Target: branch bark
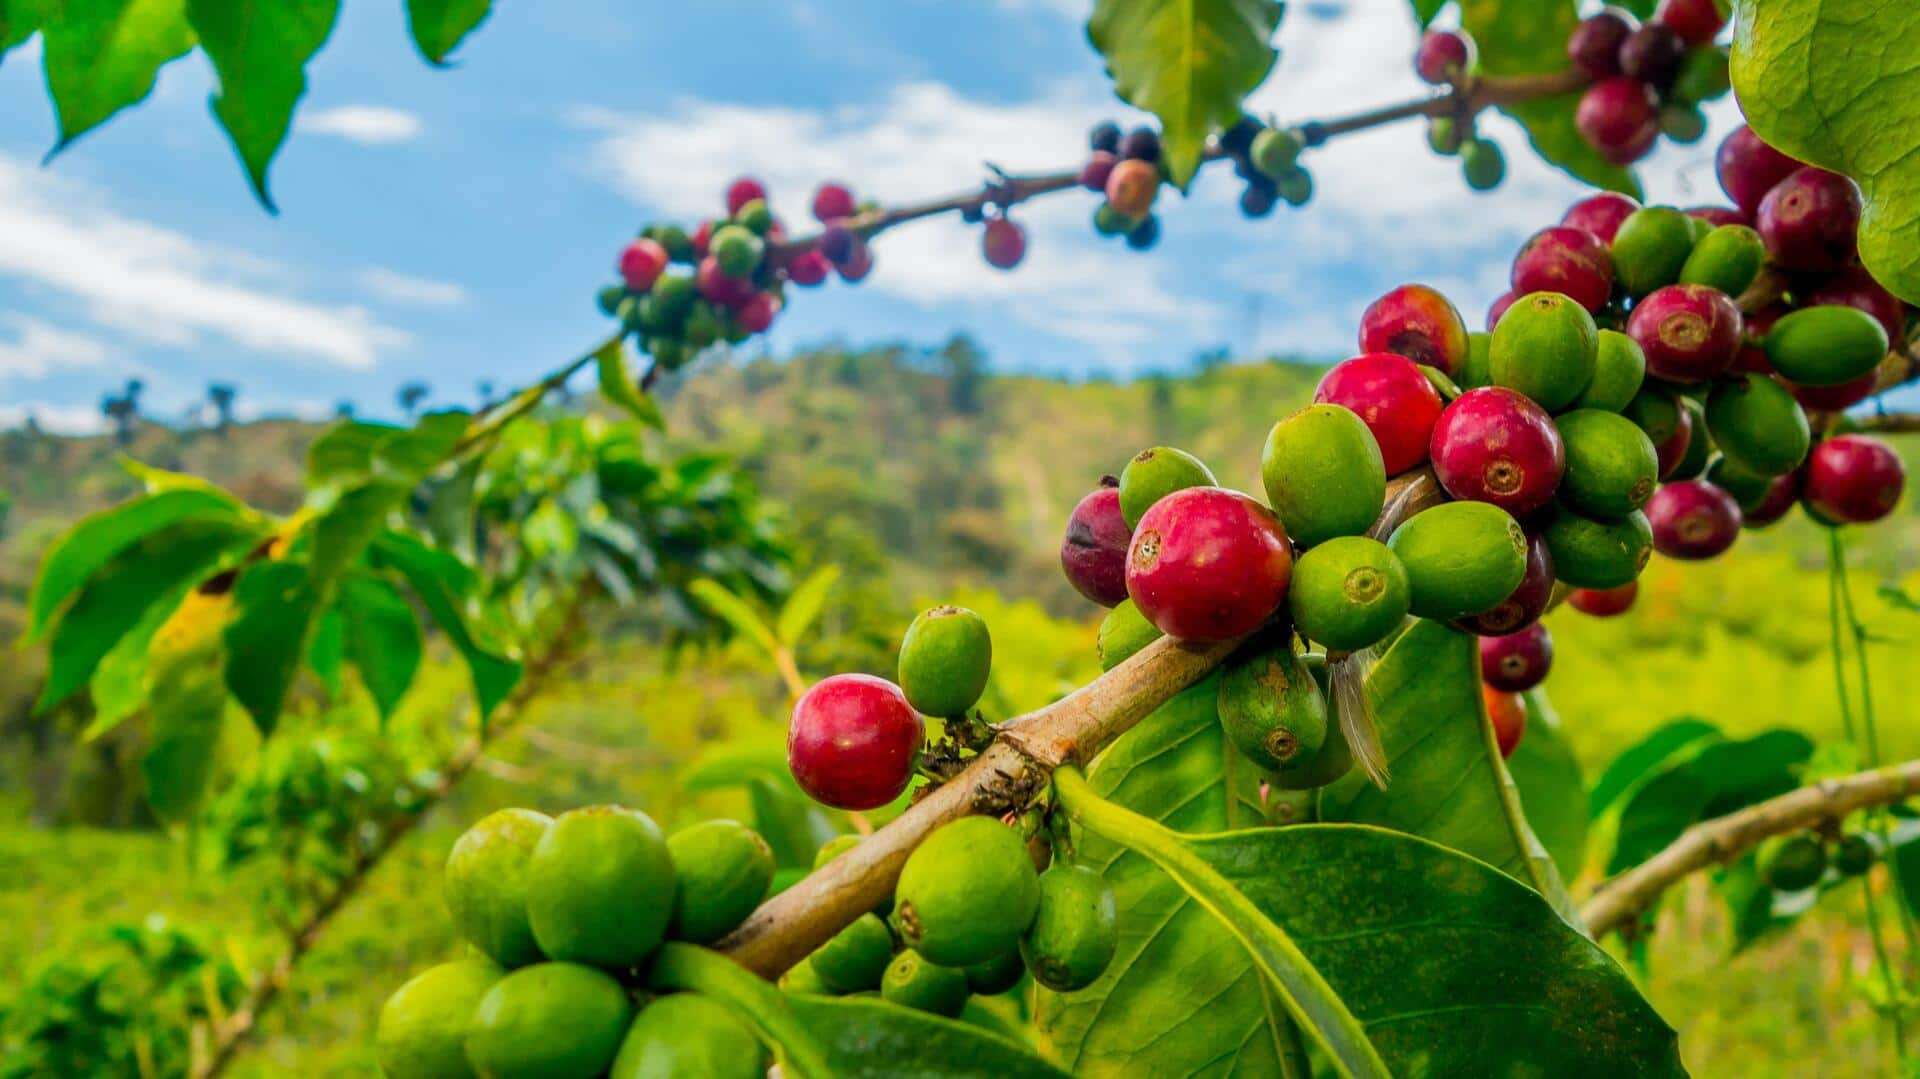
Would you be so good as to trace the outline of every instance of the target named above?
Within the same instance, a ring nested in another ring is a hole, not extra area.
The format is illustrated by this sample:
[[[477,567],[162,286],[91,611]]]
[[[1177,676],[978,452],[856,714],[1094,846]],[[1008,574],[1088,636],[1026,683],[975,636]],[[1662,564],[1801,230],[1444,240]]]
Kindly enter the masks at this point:
[[[1895,802],[1920,792],[1920,759],[1807,786],[1728,815],[1694,825],[1660,853],[1599,887],[1581,909],[1581,919],[1596,937],[1619,927],[1651,907],[1666,889],[1695,871],[1732,860],[1770,836],[1800,831],[1827,821],[1837,821],[1856,810]]]

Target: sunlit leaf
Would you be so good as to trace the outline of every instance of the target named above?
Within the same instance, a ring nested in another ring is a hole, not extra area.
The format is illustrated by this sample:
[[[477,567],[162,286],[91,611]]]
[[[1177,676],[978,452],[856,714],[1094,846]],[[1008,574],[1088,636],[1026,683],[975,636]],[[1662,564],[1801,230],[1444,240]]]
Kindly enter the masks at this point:
[[[718,582],[710,579],[692,581],[687,590],[703,608],[729,625],[740,636],[754,643],[770,656],[780,647],[772,631],[750,605]]]
[[[829,565],[816,570],[789,594],[776,620],[775,633],[780,642],[791,648],[797,646],[821,613],[828,597],[841,572],[838,566]]]
[[[633,374],[623,339],[607,341],[595,354],[600,393],[604,399],[620,408],[645,425],[658,429],[664,427],[664,420],[657,404],[650,395],[641,390]]]
[[[208,489],[172,490],[134,499],[82,519],[56,539],[45,553],[29,599],[30,623],[26,639],[36,639],[45,631],[58,609],[93,575],[142,538],[186,521],[237,522],[243,515],[243,507],[229,495]]]
[[[444,63],[448,55],[489,15],[492,0],[407,0],[409,27],[414,41],[424,57],[436,65]]]
[[[47,19],[42,29],[45,72],[59,127],[58,151],[123,108],[145,99],[153,88],[159,68],[189,52],[195,39],[186,19],[185,0],[57,0],[57,16]]]
[[[338,13],[340,0],[186,0],[189,21],[218,76],[218,89],[212,100],[212,109],[236,149],[259,201],[270,211],[276,209],[268,189],[267,170],[289,131],[295,106],[306,90],[305,65],[329,37]]]
[[[151,703],[150,745],[140,764],[155,815],[167,823],[190,819],[202,803],[217,761],[216,751],[227,703],[227,689],[223,680],[223,634],[232,610],[231,594],[190,594],[152,639],[147,670],[147,696]]]
[[[464,611],[474,586],[472,571],[452,555],[429,547],[408,534],[390,531],[375,539],[374,548],[381,559],[404,575],[413,591],[468,664],[482,723],[520,680],[521,664],[481,645]]]
[[[941,1017],[871,998],[797,995],[789,997],[789,1006],[823,1046],[836,1079],[893,1079],[906,1075],[936,1079],[1064,1079],[1065,1073],[1014,1041],[975,1024]]]

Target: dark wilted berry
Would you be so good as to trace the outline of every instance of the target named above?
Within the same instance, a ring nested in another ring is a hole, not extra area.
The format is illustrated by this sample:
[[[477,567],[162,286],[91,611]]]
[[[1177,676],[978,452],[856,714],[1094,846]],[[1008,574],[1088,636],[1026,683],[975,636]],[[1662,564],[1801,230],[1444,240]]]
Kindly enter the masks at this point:
[[[1582,20],[1569,37],[1567,47],[1568,55],[1574,66],[1596,81],[1620,74],[1620,48],[1634,27],[1629,16],[1614,9],[1605,9],[1597,14]]]
[[[1634,29],[1621,44],[1620,67],[1624,75],[1645,84],[1656,92],[1664,93],[1673,83],[1678,74],[1687,51],[1687,44],[1673,29],[1658,22],[1648,22]]]
[[[1060,553],[1063,570],[1072,586],[1088,599],[1102,606],[1112,607],[1127,598],[1126,577],[1127,550],[1133,532],[1122,515],[1118,485],[1115,481],[1092,491],[1078,503],[1070,516]]]

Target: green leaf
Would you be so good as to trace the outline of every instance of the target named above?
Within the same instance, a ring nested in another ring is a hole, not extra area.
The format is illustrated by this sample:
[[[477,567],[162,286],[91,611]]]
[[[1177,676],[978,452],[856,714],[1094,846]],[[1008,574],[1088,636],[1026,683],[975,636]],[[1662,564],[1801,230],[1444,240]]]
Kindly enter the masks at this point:
[[[470,425],[470,414],[456,410],[428,413],[413,427],[357,421],[344,422],[329,429],[309,448],[307,484],[317,502],[326,504],[348,490],[376,482],[411,488],[420,483],[446,459]]]
[[[737,1017],[749,1024],[762,1041],[776,1049],[782,1074],[801,1079],[831,1079],[832,1073],[824,1047],[816,1040],[812,1031],[801,1023],[792,1006],[794,1000],[723,955],[691,945],[668,943],[660,948],[646,974],[650,988],[697,991],[732,1008]]]
[[[277,560],[254,563],[242,573],[233,591],[233,614],[224,634],[227,687],[251,716],[262,735],[271,733],[301,665],[316,624],[320,598],[304,564]]]
[[[307,648],[306,663],[332,696],[340,694],[345,656],[345,622],[340,610],[330,609],[320,615]]]
[[[1562,734],[1560,721],[1544,690],[1537,689],[1526,694],[1527,720],[1525,732],[1505,766],[1520,794],[1526,821],[1550,854],[1562,881],[1576,878],[1585,863],[1589,818],[1583,778],[1577,759]]]
[[[240,157],[259,201],[271,212],[277,212],[268,190],[267,169],[290,129],[293,110],[306,90],[305,65],[328,39],[338,14],[339,0],[186,0],[188,17],[202,47],[215,68],[219,84],[211,105]]]
[[[1865,205],[1859,231],[1860,256],[1874,279],[1910,303],[1920,303],[1920,63],[1916,63],[1913,43],[1920,40],[1920,5],[1886,0],[1829,0],[1796,3],[1737,0],[1736,30],[1731,59],[1732,84],[1748,122],[1763,140],[1794,158],[1849,175],[1860,183]]]
[[[146,694],[151,710],[150,745],[141,763],[150,804],[159,819],[174,824],[189,819],[198,811],[217,762],[217,752],[228,696],[223,680],[223,630],[231,610],[231,594],[191,594],[154,635],[148,657]]]
[[[828,565],[814,572],[789,594],[776,620],[775,634],[779,641],[790,648],[797,646],[820,615],[830,592],[840,575],[840,566]]]
[[[1494,865],[1538,892],[1571,920],[1577,917],[1555,865],[1523,814],[1519,794],[1500,757],[1483,701],[1475,637],[1425,619],[1414,622],[1394,643],[1367,678],[1367,692],[1393,777],[1384,791],[1356,771],[1320,791],[1320,819],[1376,825],[1425,837]]]
[[[195,582],[185,579],[165,596],[149,605],[139,623],[121,637],[97,665],[88,683],[88,692],[93,705],[93,717],[81,736],[83,741],[92,741],[103,736],[137,713],[146,704],[146,683],[150,643],[159,629],[180,605]]]
[[[1609,876],[1629,869],[1662,850],[1693,824],[1793,790],[1799,785],[1795,770],[1811,756],[1814,744],[1804,735],[1790,730],[1773,730],[1748,739],[1707,745],[1692,756],[1672,764],[1647,780],[1628,801],[1620,813],[1615,849],[1607,868]]]
[[[377,482],[346,492],[313,521],[310,572],[315,594],[325,595],[333,585],[365,552],[372,539],[386,527],[392,515],[409,493],[409,488]]]
[[[792,995],[787,1004],[825,1049],[827,1061],[837,1079],[893,1079],[903,1076],[943,1079],[1065,1079],[1066,1074],[1013,1040],[975,1024],[933,1015],[872,998]]]
[[[205,489],[179,489],[137,498],[84,518],[57,538],[44,555],[29,600],[30,624],[25,638],[32,642],[47,630],[60,606],[97,572],[140,540],[159,531],[188,521],[237,522],[245,511],[239,502],[222,492]]]
[[[124,107],[144,100],[152,90],[159,68],[189,52],[195,37],[186,20],[185,0],[53,0],[57,11],[42,27],[46,80],[58,119],[59,137],[55,154]]]
[[[490,14],[491,0],[407,0],[409,25],[413,39],[422,54],[431,64],[443,65],[448,55]]]
[[[717,581],[703,578],[692,582],[686,590],[703,608],[726,623],[738,634],[754,643],[769,655],[774,654],[779,646],[774,635],[757,612],[746,602]]]
[[[344,644],[347,655],[376,704],[383,722],[390,718],[416,675],[424,650],[422,633],[413,609],[392,585],[380,577],[352,576],[341,583],[337,603],[345,623]]]
[[[1090,41],[1104,57],[1119,98],[1156,115],[1162,122],[1162,150],[1172,183],[1184,189],[1198,165],[1208,136],[1237,122],[1242,114],[1242,100],[1264,80],[1278,57],[1272,43],[1284,6],[1273,0],[1098,0],[1087,27]]]
[[[1589,796],[1589,817],[1595,819],[1636,788],[1646,777],[1689,748],[1697,748],[1707,740],[1721,738],[1719,727],[1695,717],[1684,717],[1670,722],[1654,730],[1616,756],[1598,778]]]
[[[619,407],[647,426],[657,429],[664,428],[664,419],[657,404],[651,396],[640,389],[631,369],[623,339],[613,339],[603,345],[594,355],[597,366],[600,394],[609,402]]]
[[[0,58],[13,47],[24,41],[39,29],[53,0],[0,0]]]
[[[463,561],[475,561],[475,488],[486,459],[485,454],[475,454],[460,464],[450,476],[434,484],[429,495],[425,515],[426,529],[436,545],[452,553]]]
[[[1423,29],[1427,27],[1445,7],[1448,0],[1411,0],[1414,15],[1417,25]]]
[[[1683,1074],[1674,1034],[1609,955],[1563,920],[1538,894],[1495,868],[1418,837],[1359,825],[1306,825],[1185,837],[1093,794],[1086,782],[1068,769],[1056,776],[1056,792],[1076,824],[1151,857],[1250,948],[1258,949],[1269,975],[1323,990],[1315,995],[1296,992],[1289,1010],[1344,1074],[1478,1075]],[[1229,1043],[1211,1067],[1233,1073]],[[1349,1045],[1350,1022],[1362,1028],[1362,1046]],[[1218,949],[1213,961],[1226,964],[1228,951]]]
[[[776,865],[783,867],[810,867],[819,848],[839,833],[833,823],[820,808],[802,793],[790,777],[755,775],[747,780],[746,785],[753,814],[753,829],[764,837],[774,854]]]
[[[473,572],[451,554],[428,547],[417,538],[402,532],[388,531],[374,540],[374,549],[384,562],[400,572],[441,629],[463,657],[469,668],[483,729],[486,719],[519,681],[522,665],[485,647],[475,638],[475,626],[464,613],[473,596],[475,585]]]

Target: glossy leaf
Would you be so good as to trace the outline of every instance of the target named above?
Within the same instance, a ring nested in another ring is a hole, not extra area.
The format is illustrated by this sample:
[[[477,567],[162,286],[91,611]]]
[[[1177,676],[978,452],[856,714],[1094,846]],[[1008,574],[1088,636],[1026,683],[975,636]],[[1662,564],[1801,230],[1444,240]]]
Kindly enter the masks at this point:
[[[1560,721],[1544,690],[1537,689],[1526,694],[1527,718],[1526,731],[1505,765],[1519,791],[1525,819],[1551,856],[1562,881],[1574,879],[1584,866],[1589,822],[1588,801],[1579,764],[1561,729]]]
[[[973,1023],[944,1018],[872,998],[795,995],[788,998],[791,1009],[824,1047],[828,1063],[837,1079],[895,1079],[900,1076],[960,1079],[1063,1079],[1067,1074],[1015,1041]]]
[[[205,489],[181,489],[137,498],[87,517],[60,535],[45,553],[29,599],[30,623],[26,639],[35,640],[47,629],[61,605],[112,560],[144,538],[169,527],[189,521],[236,521],[244,514],[240,503],[224,493]]]
[[[408,24],[414,41],[424,57],[435,65],[444,64],[448,55],[490,14],[491,0],[407,0]]]
[[[464,611],[474,591],[473,571],[450,555],[427,546],[409,534],[390,531],[375,539],[373,547],[382,561],[402,573],[419,599],[468,664],[482,724],[519,681],[521,664],[481,645]]]
[[[212,109],[236,149],[259,201],[270,211],[276,210],[268,189],[267,170],[289,131],[295,106],[306,90],[305,65],[329,37],[339,11],[339,0],[186,0],[188,18],[218,76],[218,89],[212,100]]]
[[[1321,790],[1319,806],[1321,820],[1371,824],[1422,836],[1492,864],[1539,892],[1569,919],[1576,917],[1555,864],[1525,818],[1518,791],[1500,758],[1482,696],[1476,638],[1436,622],[1419,619],[1397,639],[1367,678],[1367,691],[1390,767],[1392,781],[1384,791],[1356,772]]]
[[[841,572],[838,566],[828,565],[816,571],[794,588],[785,601],[776,619],[775,634],[780,642],[790,648],[796,647],[821,614],[829,595]]]
[[[38,30],[52,0],[0,0],[0,61],[6,52],[29,37]]]
[[[1207,136],[1240,120],[1242,99],[1264,81],[1278,55],[1272,43],[1284,6],[1273,0],[1096,0],[1088,26],[1088,37],[1104,58],[1118,97],[1157,116],[1161,122],[1162,152],[1172,183],[1184,189],[1198,165]]]
[[[1670,722],[1654,730],[1616,756],[1596,781],[1589,796],[1589,817],[1597,818],[1636,788],[1645,778],[1682,753],[1721,737],[1719,727],[1695,717],[1684,717]]]
[[[1807,736],[1794,731],[1774,730],[1743,740],[1708,745],[1690,757],[1669,765],[1640,787],[1621,810],[1615,848],[1606,870],[1610,875],[1633,867],[1664,848],[1693,824],[1793,790],[1799,785],[1795,770],[1809,758],[1814,748]]]
[[[1449,0],[1411,0],[1414,15],[1417,25],[1423,28],[1427,27],[1446,5]]]
[[[413,609],[390,583],[377,577],[353,577],[342,582],[337,603],[345,624],[344,642],[347,658],[356,668],[383,721],[392,715],[417,673],[423,651],[422,633]]]
[[[426,527],[435,544],[452,553],[463,561],[473,562],[476,555],[476,485],[486,460],[485,455],[477,454],[462,463],[450,476],[432,486],[425,515]]]
[[[386,484],[371,484],[347,491],[313,521],[310,572],[314,589],[322,596],[363,555],[374,537],[384,529],[409,492],[409,488]]]
[[[776,865],[786,867],[810,867],[819,848],[839,833],[825,813],[799,790],[791,779],[765,775],[754,775],[745,782],[752,811],[754,830],[764,837],[774,854]]]
[[[47,19],[42,29],[45,75],[60,129],[56,152],[127,106],[144,100],[153,88],[159,68],[190,51],[195,39],[186,19],[185,0],[61,0],[56,17]]]
[[[88,684],[88,694],[93,706],[93,717],[81,736],[83,741],[92,741],[105,735],[136,714],[146,703],[146,684],[151,642],[161,626],[170,618],[196,582],[183,579],[165,596],[149,605],[140,622],[122,636],[96,666]]]
[[[1789,3],[1737,0],[1736,30],[1731,63],[1732,83],[1748,122],[1762,139],[1794,158],[1844,173],[1859,181],[1866,206],[1859,229],[1859,253],[1871,275],[1909,303],[1920,303],[1920,67],[1916,67],[1913,43],[1920,40],[1920,5],[1884,0],[1824,0],[1820,3]]]
[[[262,734],[272,733],[287,695],[303,663],[319,612],[319,597],[303,563],[276,560],[255,563],[242,573],[232,592],[233,615],[225,631],[226,677],[228,688],[253,719]]]
[[[150,647],[146,691],[151,710],[150,745],[141,763],[150,804],[161,821],[176,823],[193,817],[202,803],[217,760],[216,752],[227,703],[227,689],[223,681],[223,634],[232,610],[232,594],[194,594],[190,595],[155,634]]]
[[[652,396],[641,389],[633,373],[623,339],[613,339],[594,353],[597,370],[599,389],[602,397],[645,425],[657,429],[664,427],[664,420],[659,408]]]
[[[307,650],[306,663],[330,694],[336,696],[341,692],[345,658],[345,622],[340,612],[336,609],[324,612],[315,625]]]

